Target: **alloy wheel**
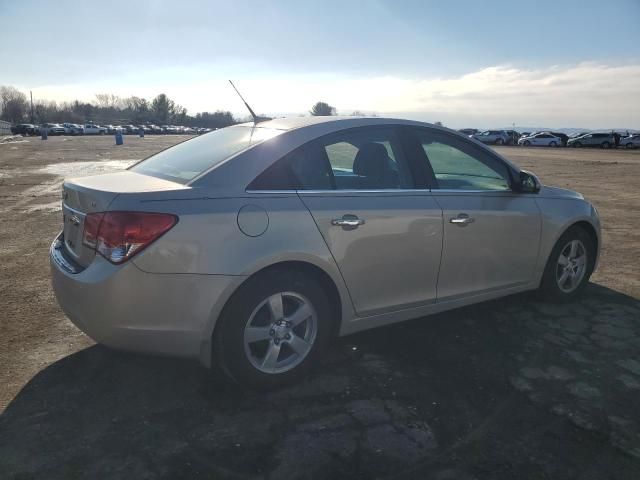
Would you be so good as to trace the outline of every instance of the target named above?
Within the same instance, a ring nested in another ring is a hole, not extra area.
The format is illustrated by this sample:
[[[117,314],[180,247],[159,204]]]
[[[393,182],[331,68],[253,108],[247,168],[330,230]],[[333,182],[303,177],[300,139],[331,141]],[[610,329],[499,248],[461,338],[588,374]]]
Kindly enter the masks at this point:
[[[575,239],[568,242],[562,249],[558,258],[556,269],[556,281],[560,290],[565,293],[571,293],[579,286],[587,271],[587,251],[582,241]]]
[[[244,335],[244,346],[246,355],[253,367],[262,372],[272,374],[285,372],[293,369],[302,363],[312,349],[317,333],[318,319],[317,314],[311,303],[306,297],[294,292],[280,292],[270,296],[260,303],[253,311],[245,326]]]

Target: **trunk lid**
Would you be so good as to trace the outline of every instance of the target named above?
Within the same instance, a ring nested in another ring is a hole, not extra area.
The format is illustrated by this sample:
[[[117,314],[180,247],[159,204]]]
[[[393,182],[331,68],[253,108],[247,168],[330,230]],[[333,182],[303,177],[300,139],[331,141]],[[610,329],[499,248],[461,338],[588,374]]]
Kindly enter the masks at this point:
[[[110,205],[119,194],[126,193],[138,193],[188,189],[189,187],[178,183],[129,171],[123,171],[114,173],[71,179],[66,180],[63,184],[62,201],[64,248],[71,258],[84,267],[88,266],[95,256],[95,251],[82,243],[86,215],[90,213],[108,211]]]

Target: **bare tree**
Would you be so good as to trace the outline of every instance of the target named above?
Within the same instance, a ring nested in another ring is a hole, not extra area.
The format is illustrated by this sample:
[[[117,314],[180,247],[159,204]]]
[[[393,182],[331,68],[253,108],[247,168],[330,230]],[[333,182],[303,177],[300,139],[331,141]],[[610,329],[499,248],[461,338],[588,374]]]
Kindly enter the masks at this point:
[[[28,105],[27,102],[26,95],[15,88],[11,86],[0,86],[0,118],[13,123],[17,123],[22,121],[26,114]]]
[[[336,115],[336,111],[335,107],[331,106],[325,102],[319,101],[314,105],[310,111],[310,114],[314,116],[329,116]]]

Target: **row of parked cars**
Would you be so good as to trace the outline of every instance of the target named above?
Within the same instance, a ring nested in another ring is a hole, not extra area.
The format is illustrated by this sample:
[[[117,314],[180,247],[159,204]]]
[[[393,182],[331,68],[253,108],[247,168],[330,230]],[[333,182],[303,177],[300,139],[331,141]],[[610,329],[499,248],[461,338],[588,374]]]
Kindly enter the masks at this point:
[[[492,130],[480,131],[473,129],[461,129],[460,132],[485,144],[500,145],[538,146],[559,147],[563,146],[572,147],[589,147],[612,148],[620,147],[631,148],[640,147],[640,133],[594,132],[581,132],[570,136],[561,132],[545,131],[520,133],[514,130]]]
[[[158,126],[153,124],[137,125],[98,125],[91,123],[84,124],[64,123],[60,124],[54,123],[44,123],[39,125],[29,124],[19,124],[11,127],[12,134],[29,135],[40,135],[44,130],[49,135],[97,135],[114,134],[119,131],[124,134],[139,134],[141,130],[146,134],[181,134],[190,135],[206,133],[212,130],[208,128],[192,127],[169,125]]]

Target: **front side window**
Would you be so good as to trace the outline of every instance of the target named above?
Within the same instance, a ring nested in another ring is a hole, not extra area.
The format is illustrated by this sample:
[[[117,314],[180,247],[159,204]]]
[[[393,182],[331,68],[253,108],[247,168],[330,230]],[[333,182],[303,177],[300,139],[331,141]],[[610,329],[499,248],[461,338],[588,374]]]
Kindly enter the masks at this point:
[[[510,190],[510,176],[507,166],[469,142],[449,135],[423,130],[419,130],[418,136],[434,174],[437,188],[453,190],[477,190],[500,191]]]

